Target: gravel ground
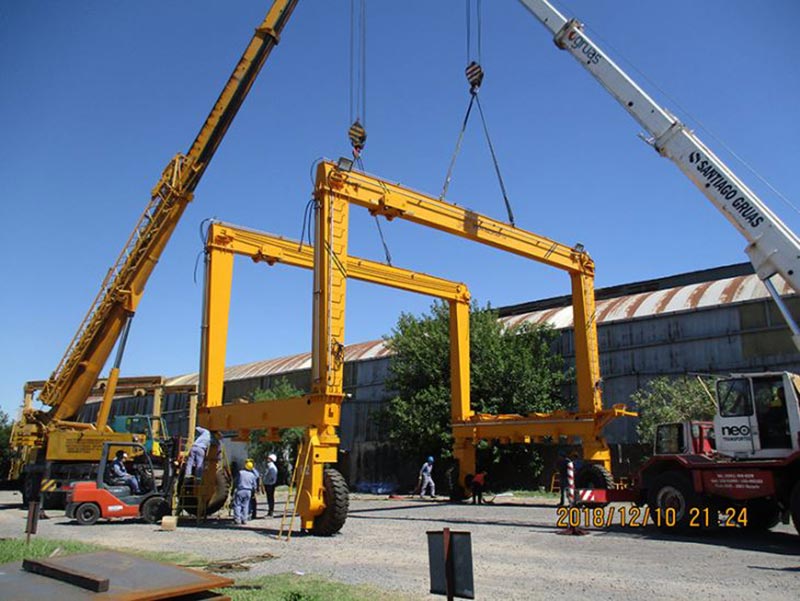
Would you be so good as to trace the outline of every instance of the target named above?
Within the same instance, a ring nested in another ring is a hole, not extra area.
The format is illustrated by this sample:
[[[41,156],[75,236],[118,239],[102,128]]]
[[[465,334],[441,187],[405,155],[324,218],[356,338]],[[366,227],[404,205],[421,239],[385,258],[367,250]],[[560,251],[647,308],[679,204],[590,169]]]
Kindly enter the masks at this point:
[[[655,527],[633,528],[620,526],[617,519],[609,528],[590,529],[587,536],[557,536],[555,501],[548,498],[498,498],[493,506],[458,505],[414,499],[390,499],[366,495],[352,495],[348,520],[341,532],[332,538],[319,538],[295,533],[289,543],[275,539],[280,519],[258,519],[243,527],[234,527],[229,519],[212,520],[200,527],[187,520],[173,533],[136,521],[101,522],[89,527],[71,524],[56,511],[49,512],[51,519],[39,522],[40,537],[74,539],[122,548],[186,552],[212,560],[231,560],[269,552],[277,557],[251,565],[250,572],[232,575],[239,578],[287,572],[315,574],[343,582],[367,584],[404,593],[404,599],[441,599],[428,593],[429,585],[426,531],[447,528],[472,532],[476,599],[523,600],[538,598],[573,600],[586,593],[598,599],[758,599],[762,601],[797,598],[800,569],[800,539],[791,525],[779,525],[773,532],[757,535],[738,529],[725,529],[716,534],[677,538],[664,536]],[[24,530],[25,512],[18,508],[19,495],[0,491],[0,537],[19,537]]]

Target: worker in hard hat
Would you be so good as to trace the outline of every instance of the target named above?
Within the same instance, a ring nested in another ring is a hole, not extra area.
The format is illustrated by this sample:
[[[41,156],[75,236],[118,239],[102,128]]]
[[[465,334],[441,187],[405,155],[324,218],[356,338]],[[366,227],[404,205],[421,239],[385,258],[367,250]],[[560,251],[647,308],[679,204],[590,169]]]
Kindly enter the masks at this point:
[[[430,490],[429,494],[430,498],[435,498],[435,484],[432,478],[432,473],[434,462],[433,456],[429,456],[426,461],[422,466],[419,473],[419,485],[420,483],[419,492],[420,498],[424,497],[426,490]]]
[[[250,503],[258,482],[258,475],[254,468],[254,464],[253,460],[248,458],[245,463],[244,469],[239,470],[234,497],[234,520],[237,525],[245,525],[250,515]]]
[[[270,453],[267,458],[266,471],[263,478],[263,482],[266,494],[268,505],[268,517],[274,517],[275,494],[275,490],[277,483],[278,472],[276,463],[277,457],[274,453]]]
[[[141,492],[138,480],[136,476],[129,474],[124,463],[128,460],[128,455],[125,451],[121,449],[117,451],[111,466],[111,472],[113,480],[129,487],[132,494],[137,495]]]
[[[249,508],[249,519],[257,519],[257,494],[261,488],[261,476],[259,470],[255,467],[254,462],[251,458],[248,458],[245,463],[246,468],[249,464],[250,470],[256,475],[256,485],[253,490],[251,497]]]

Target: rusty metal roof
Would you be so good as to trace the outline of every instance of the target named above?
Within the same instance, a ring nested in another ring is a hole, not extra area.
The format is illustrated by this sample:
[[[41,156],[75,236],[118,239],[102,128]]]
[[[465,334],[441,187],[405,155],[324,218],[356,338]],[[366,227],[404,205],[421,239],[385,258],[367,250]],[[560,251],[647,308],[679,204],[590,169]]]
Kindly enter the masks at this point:
[[[602,324],[617,321],[649,317],[656,315],[689,311],[729,304],[763,299],[769,296],[768,292],[756,275],[747,275],[629,295],[598,301],[596,305],[597,323]],[[566,306],[503,318],[504,323],[511,326],[523,323],[540,324],[546,323],[558,329],[568,328],[573,326],[572,306]],[[774,282],[781,295],[795,294],[792,289],[778,276]]]
[[[228,367],[225,370],[224,381],[239,380],[291,372],[311,368],[311,353],[302,353],[283,357]],[[381,340],[346,345],[345,350],[345,362],[374,359],[391,355]],[[167,385],[175,385],[198,384],[198,373],[193,373],[169,379]]]
[[[756,275],[744,275],[614,298],[598,301],[596,307],[598,324],[649,317],[656,315],[689,311],[723,305],[764,299],[770,295]],[[229,367],[225,371],[225,381],[238,380],[290,372],[311,368],[311,353],[295,355]],[[501,319],[506,325],[512,327],[523,323],[538,324],[548,324],[558,329],[570,328],[573,324],[572,306],[564,306],[506,317]],[[348,345],[345,349],[345,361],[358,361],[385,357],[391,354],[381,339]],[[196,384],[199,376],[195,373],[169,379],[168,385]],[[779,277],[775,277],[774,282],[781,295],[794,295],[793,290]]]

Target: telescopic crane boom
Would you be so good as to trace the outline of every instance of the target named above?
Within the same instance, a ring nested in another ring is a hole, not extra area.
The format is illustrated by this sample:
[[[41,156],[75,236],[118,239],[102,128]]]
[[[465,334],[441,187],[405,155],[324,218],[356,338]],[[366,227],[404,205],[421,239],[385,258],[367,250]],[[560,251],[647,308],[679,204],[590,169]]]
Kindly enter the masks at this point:
[[[151,199],[115,263],[108,273],[98,294],[57,367],[40,392],[40,401],[53,408],[43,417],[46,422],[72,418],[85,402],[116,342],[120,339],[120,351],[124,345],[124,335],[135,312],[147,281],[221,141],[270,53],[279,40],[280,35],[298,0],[275,0],[264,20],[257,29],[187,154],[178,154],[170,161],[151,194]],[[114,379],[118,373],[120,353],[111,374]]]
[[[567,19],[546,0],[519,0],[553,35],[556,46],[567,51],[615,98],[648,133],[648,141],[660,155],[670,159],[703,193],[726,218],[747,240],[746,252],[755,269],[790,327],[795,345],[800,349],[800,330],[770,279],[778,273],[796,292],[800,293],[800,239],[683,123],[656,102],[643,90],[590,39],[576,19]]]

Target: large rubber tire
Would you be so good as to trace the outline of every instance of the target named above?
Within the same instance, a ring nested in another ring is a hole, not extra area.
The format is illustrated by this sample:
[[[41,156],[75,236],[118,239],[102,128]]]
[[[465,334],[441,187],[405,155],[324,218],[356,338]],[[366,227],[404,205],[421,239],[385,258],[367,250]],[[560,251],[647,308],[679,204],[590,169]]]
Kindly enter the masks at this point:
[[[449,500],[452,502],[460,502],[469,496],[460,483],[460,469],[458,463],[448,468],[445,473],[445,476],[449,490]]]
[[[603,466],[599,464],[584,464],[578,472],[575,479],[575,485],[576,489],[599,489],[608,490],[614,488],[614,479],[612,474]],[[607,503],[580,503],[586,507],[602,507],[607,505]]]
[[[585,464],[578,472],[575,479],[575,485],[577,489],[614,489],[614,479],[612,475],[604,466],[597,464]]]
[[[171,511],[171,508],[164,498],[159,496],[153,496],[145,500],[142,504],[140,510],[141,517],[148,523],[153,524],[158,524],[164,516],[169,515]]]
[[[794,525],[799,535],[800,533],[800,481],[798,481],[793,488],[790,499],[790,511]]]
[[[761,531],[769,530],[775,526],[780,522],[780,509],[777,502],[763,499],[756,499],[747,503],[747,523],[746,528],[750,530]]]
[[[215,492],[207,502],[205,512],[205,516],[211,516],[222,508],[225,504],[227,500],[231,483],[227,474],[223,466],[219,463],[216,474],[216,485]],[[184,510],[191,515],[195,515],[198,504],[195,500],[185,503]]]
[[[88,502],[87,503],[83,503],[76,508],[74,513],[75,519],[80,525],[93,525],[97,522],[101,515],[100,507],[94,503]]]
[[[651,518],[658,527],[665,531],[677,531],[682,532],[688,530],[691,517],[690,508],[699,506],[699,500],[688,477],[679,472],[667,472],[655,478],[648,491],[648,503]],[[665,519],[667,509],[675,509],[674,526],[671,519]]]
[[[317,536],[330,536],[340,531],[346,520],[349,507],[349,492],[347,484],[342,475],[336,470],[332,468],[325,468],[323,476],[325,510],[315,518],[312,533]]]

